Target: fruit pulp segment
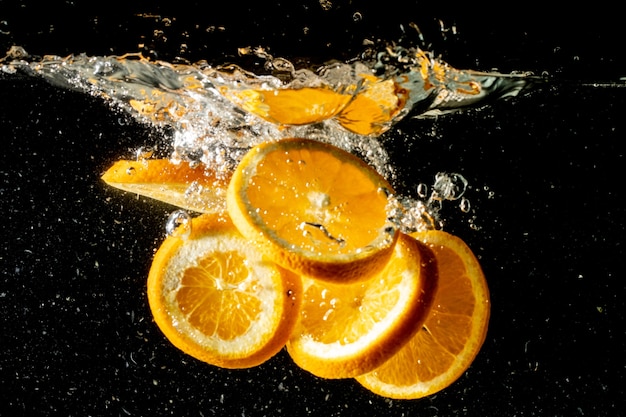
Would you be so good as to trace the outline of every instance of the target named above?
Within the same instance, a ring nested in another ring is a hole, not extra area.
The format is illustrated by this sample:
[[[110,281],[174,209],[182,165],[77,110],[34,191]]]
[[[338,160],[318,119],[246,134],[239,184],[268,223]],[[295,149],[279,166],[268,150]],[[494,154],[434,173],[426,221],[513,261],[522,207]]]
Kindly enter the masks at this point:
[[[245,333],[260,314],[261,302],[255,292],[256,281],[250,278],[250,273],[241,254],[230,252],[215,252],[199,261],[197,265],[185,270],[181,285],[176,294],[176,300],[181,311],[187,318],[189,324],[208,336],[215,336],[224,340],[231,340]]]

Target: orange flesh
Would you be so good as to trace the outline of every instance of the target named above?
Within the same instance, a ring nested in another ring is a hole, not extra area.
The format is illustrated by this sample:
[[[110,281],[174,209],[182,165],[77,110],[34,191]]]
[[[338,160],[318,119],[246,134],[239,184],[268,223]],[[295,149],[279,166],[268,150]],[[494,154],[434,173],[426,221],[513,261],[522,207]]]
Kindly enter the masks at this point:
[[[255,90],[241,90],[241,91],[222,89],[223,94],[235,102],[246,111],[253,113],[275,124],[294,125],[301,125],[315,123],[334,117],[351,101],[353,95],[338,93],[328,88],[321,88],[305,87],[297,89]]]
[[[469,343],[475,343],[480,347],[484,334],[474,335],[481,340],[470,341],[474,309],[477,301],[467,271],[458,255],[451,249],[436,245],[432,247],[436,255],[440,269],[440,277],[450,277],[441,281],[430,313],[425,322],[422,330],[401,350],[385,364],[374,371],[379,380],[397,386],[408,386],[421,382],[427,382],[443,374],[454,365],[456,358]],[[454,374],[454,378],[447,383],[451,383],[459,376]]]
[[[302,325],[308,330],[310,335],[317,341],[324,343],[338,342],[342,344],[354,343],[370,331],[374,325],[388,315],[389,311],[396,305],[400,295],[396,285],[401,279],[403,263],[394,262],[383,274],[390,279],[380,280],[375,279],[371,283],[341,284],[334,285],[325,283],[321,285],[312,285],[304,294],[301,316]]]
[[[268,229],[276,232],[277,237],[308,251],[323,254],[348,254],[371,243],[379,234],[386,221],[387,196],[362,168],[329,156],[329,153],[311,149],[294,149],[284,152],[270,152],[257,167],[249,182],[247,193],[251,206],[261,208],[257,213]]]
[[[231,340],[245,333],[256,318],[261,308],[260,301],[257,296],[246,293],[247,289],[254,286],[255,282],[246,282],[249,273],[245,265],[245,261],[237,252],[216,252],[202,259],[197,266],[189,268],[184,272],[180,288],[177,293],[176,300],[180,309],[187,317],[190,324],[207,336],[217,335],[220,339]],[[234,309],[224,309],[222,305],[238,306]]]
[[[338,116],[338,120],[342,126],[351,131],[363,135],[377,135],[382,133],[387,128],[386,124],[390,122],[405,105],[408,95],[408,91],[402,90],[391,80],[379,82],[375,82],[354,98]]]

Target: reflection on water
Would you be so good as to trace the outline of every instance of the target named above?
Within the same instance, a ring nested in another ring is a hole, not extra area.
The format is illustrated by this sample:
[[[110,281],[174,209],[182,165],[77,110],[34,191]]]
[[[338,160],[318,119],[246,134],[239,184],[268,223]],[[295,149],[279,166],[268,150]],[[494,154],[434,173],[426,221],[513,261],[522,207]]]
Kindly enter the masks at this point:
[[[173,133],[165,145],[174,160],[186,160],[205,164],[218,171],[232,170],[247,149],[270,138],[304,137],[325,141],[359,155],[393,183],[394,168],[378,137],[404,117],[426,117],[482,104],[489,100],[516,95],[533,82],[533,77],[523,74],[508,75],[458,70],[418,48],[389,47],[363,54],[360,59],[349,62],[333,62],[322,66],[298,68],[286,59],[273,57],[260,48],[242,48],[239,53],[252,55],[263,61],[264,74],[253,73],[232,63],[214,67],[205,62],[178,64],[149,60],[136,53],[122,56],[94,57],[83,55],[34,57],[15,46],[0,63],[1,72],[8,75],[18,73],[41,77],[55,85],[85,92],[104,99],[112,105],[153,126],[166,127]],[[402,221],[406,229],[420,228],[425,214],[434,218],[442,201],[460,198],[440,193],[457,192],[458,182],[465,188],[461,174],[441,175],[424,203],[406,199],[399,200],[409,216]],[[153,150],[139,149],[142,158]]]

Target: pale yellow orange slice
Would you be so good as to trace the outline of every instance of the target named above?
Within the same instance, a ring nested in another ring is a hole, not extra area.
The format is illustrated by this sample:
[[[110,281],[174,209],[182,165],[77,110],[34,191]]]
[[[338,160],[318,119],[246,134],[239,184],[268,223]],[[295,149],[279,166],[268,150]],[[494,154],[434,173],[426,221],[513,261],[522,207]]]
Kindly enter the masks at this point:
[[[208,213],[221,212],[225,210],[225,195],[231,173],[217,173],[199,164],[194,166],[188,162],[175,163],[168,159],[146,159],[144,160],[120,160],[113,164],[102,176],[102,180],[111,186],[125,191],[154,199],[192,211]]]

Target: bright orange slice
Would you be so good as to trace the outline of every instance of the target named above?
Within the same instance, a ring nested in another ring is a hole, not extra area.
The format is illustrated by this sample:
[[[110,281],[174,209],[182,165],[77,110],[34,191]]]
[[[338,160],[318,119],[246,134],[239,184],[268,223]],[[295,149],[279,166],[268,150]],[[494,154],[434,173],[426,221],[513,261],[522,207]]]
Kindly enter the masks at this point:
[[[187,162],[174,163],[168,159],[148,159],[139,161],[129,160],[119,160],[103,174],[102,179],[109,185],[122,190],[151,198],[192,211],[210,213],[221,212],[225,210],[225,195],[231,173],[219,174],[202,166],[194,166]]]
[[[328,378],[344,378],[357,376],[375,369],[397,352],[421,327],[426,318],[436,291],[437,279],[436,261],[430,250],[407,235],[401,234],[395,247],[394,254],[383,271],[366,281],[352,284],[331,284],[311,279],[304,279],[304,290],[303,303],[299,322],[287,346],[289,353],[296,364],[317,376]]]
[[[202,361],[225,368],[242,368],[254,366],[264,362],[280,350],[288,340],[297,318],[301,301],[301,282],[298,276],[264,259],[247,239],[243,238],[229,220],[224,216],[206,214],[192,220],[192,234],[186,239],[168,236],[156,253],[148,278],[148,300],[156,323],[171,343],[186,353]]]
[[[270,90],[250,89],[238,90],[221,87],[220,91],[225,97],[244,110],[254,114],[274,124],[287,125],[301,125],[315,123],[334,117],[351,101],[353,95],[339,93],[329,88],[323,87],[307,87],[296,89],[274,89]]]
[[[262,251],[275,262],[299,274],[343,283],[367,278],[384,267],[391,254],[399,232],[388,219],[388,198],[393,189],[386,180],[357,157],[336,147],[318,141],[303,139],[287,139],[258,145],[246,154],[233,174],[227,193],[227,209],[234,223],[243,235],[257,243]]]
[[[439,286],[431,311],[422,328],[409,343],[388,361],[372,372],[356,378],[361,384],[375,393],[387,397],[399,399],[415,399],[436,393],[453,383],[466,371],[478,353],[486,336],[490,312],[490,303],[489,292],[485,278],[478,262],[472,252],[462,240],[443,231],[426,231],[412,235],[430,247],[435,254],[439,269]]]
[[[370,81],[363,89],[341,112],[336,118],[343,127],[353,132],[363,135],[379,135],[388,129],[391,125],[393,120],[404,107],[408,98],[408,91],[401,88],[391,79],[385,80],[380,80],[374,76],[364,77]]]

